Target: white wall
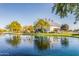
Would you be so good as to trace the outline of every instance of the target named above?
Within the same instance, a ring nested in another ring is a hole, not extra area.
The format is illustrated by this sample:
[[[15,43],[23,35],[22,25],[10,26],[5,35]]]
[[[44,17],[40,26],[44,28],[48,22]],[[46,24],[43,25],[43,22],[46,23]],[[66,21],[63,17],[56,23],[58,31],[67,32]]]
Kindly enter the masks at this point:
[[[50,31],[51,32],[55,30],[53,29],[60,29],[60,27],[58,27],[50,26],[49,32]]]

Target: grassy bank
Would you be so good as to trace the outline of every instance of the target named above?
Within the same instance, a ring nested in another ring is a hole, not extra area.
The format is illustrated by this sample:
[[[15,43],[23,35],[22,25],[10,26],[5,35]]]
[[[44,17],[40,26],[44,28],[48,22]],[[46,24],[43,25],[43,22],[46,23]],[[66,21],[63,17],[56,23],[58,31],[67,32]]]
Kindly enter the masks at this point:
[[[79,34],[75,34],[68,32],[64,32],[66,33],[5,33],[3,34],[8,34],[21,35],[26,35],[39,36],[55,36],[68,37],[78,37],[79,39]]]
[[[68,37],[74,37],[79,38],[79,34],[67,33],[59,33],[61,34],[55,33],[26,33],[22,35],[27,35],[40,36],[55,36]]]
[[[26,33],[23,35],[30,35],[41,36],[68,36],[69,37],[73,35],[69,33],[64,34],[64,33],[59,34],[57,33]]]

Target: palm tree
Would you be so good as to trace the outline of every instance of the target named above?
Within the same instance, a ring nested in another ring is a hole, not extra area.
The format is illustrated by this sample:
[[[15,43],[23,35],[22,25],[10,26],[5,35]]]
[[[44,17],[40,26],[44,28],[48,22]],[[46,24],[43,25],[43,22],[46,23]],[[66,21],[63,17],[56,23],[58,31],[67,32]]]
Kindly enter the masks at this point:
[[[52,12],[55,11],[55,14],[61,16],[59,17],[63,18],[69,15],[70,14],[74,14],[76,19],[75,20],[74,24],[76,24],[76,23],[79,19],[79,4],[77,3],[56,3],[58,4],[54,4],[54,6],[52,8]]]

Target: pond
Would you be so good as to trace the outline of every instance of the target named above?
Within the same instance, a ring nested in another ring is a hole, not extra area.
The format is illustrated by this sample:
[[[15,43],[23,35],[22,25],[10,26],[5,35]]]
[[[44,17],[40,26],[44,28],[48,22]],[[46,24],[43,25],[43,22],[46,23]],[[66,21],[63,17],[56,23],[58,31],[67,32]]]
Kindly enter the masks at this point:
[[[8,34],[4,35],[0,35],[0,55],[3,56],[79,56],[79,38],[67,37],[60,37],[52,36],[54,37],[46,36],[37,36],[23,35],[11,35]]]

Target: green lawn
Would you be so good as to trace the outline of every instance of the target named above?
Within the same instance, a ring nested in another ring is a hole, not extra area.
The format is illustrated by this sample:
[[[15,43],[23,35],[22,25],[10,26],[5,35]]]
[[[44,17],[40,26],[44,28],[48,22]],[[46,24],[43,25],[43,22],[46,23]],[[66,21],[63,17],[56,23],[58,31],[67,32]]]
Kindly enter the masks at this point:
[[[61,33],[63,34],[53,33],[26,33],[23,35],[32,35],[43,36],[72,36],[72,34],[67,34]]]
[[[15,33],[11,33],[10,34],[19,35],[27,35],[40,36],[59,36],[63,37],[61,36],[66,37],[78,37],[79,39],[79,34],[75,34],[67,32],[63,32],[65,33],[17,33],[13,34]],[[5,34],[9,34],[9,33],[3,33]]]
[[[79,34],[66,33],[62,33],[58,34],[59,33],[26,33],[23,35],[28,35],[41,36],[59,36],[63,37],[61,36],[66,37],[78,37],[79,39]]]

